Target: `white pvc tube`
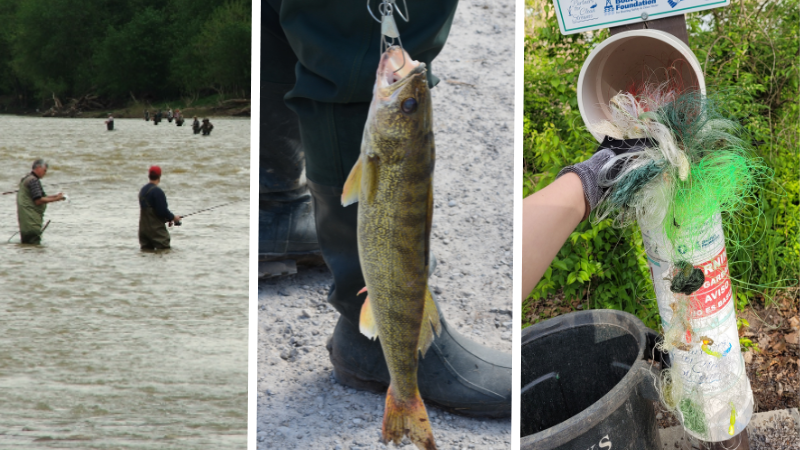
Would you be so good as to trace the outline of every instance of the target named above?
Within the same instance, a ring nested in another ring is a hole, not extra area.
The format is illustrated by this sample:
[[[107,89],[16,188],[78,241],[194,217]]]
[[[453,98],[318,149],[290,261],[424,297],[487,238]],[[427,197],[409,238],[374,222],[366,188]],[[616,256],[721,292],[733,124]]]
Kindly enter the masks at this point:
[[[689,47],[674,35],[662,31],[646,29],[627,31],[613,36],[601,43],[591,52],[582,66],[578,81],[577,90],[578,106],[585,125],[592,130],[589,126],[612,118],[608,106],[610,99],[620,92],[626,91],[631,84],[644,81],[659,82],[664,81],[666,72],[662,69],[676,65],[679,69],[684,88],[695,88],[705,95],[705,81],[700,63]],[[592,131],[593,135],[600,143],[604,136]],[[649,79],[650,75],[654,75],[656,79]]]
[[[736,322],[734,295],[728,273],[728,264],[720,215],[717,214],[690,237],[678,240],[677,249],[673,247],[660,230],[641,230],[664,328],[668,329],[673,319],[673,311],[670,306],[678,297],[669,289],[673,267],[671,263],[676,257],[687,261],[704,272],[705,280],[703,286],[689,297],[693,313],[690,321],[695,337],[691,351],[676,349],[670,351],[672,366],[682,383],[684,395],[697,399],[707,425],[707,432],[701,435],[686,427],[688,433],[702,440],[713,442],[725,441],[733,436],[729,432],[731,412],[735,407],[736,415],[733,435],[740,433],[749,423],[753,410],[753,397],[740,348]],[[715,342],[709,349],[722,354],[720,358],[704,353],[696,339],[700,336],[707,336]]]

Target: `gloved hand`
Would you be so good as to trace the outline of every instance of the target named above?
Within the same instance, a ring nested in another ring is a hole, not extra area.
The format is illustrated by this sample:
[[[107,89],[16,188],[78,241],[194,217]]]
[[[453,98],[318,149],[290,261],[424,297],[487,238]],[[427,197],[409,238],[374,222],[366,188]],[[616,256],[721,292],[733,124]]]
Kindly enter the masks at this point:
[[[601,170],[612,157],[625,153],[636,152],[655,145],[654,141],[647,138],[619,140],[606,136],[599,146],[595,154],[589,159],[577,164],[565,167],[560,171],[556,178],[571,172],[577,174],[581,181],[588,208],[584,218],[588,217],[589,213],[596,207],[608,188],[600,186],[598,182],[598,177]],[[611,179],[615,177],[623,167],[624,162],[618,162],[609,172],[606,178]]]

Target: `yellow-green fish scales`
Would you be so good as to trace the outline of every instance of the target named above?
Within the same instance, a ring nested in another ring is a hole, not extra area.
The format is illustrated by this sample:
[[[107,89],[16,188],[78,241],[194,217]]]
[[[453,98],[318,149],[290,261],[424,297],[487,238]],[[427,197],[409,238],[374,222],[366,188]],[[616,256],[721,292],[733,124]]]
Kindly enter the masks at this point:
[[[418,356],[426,350],[433,338],[433,329],[439,330],[439,319],[428,291],[429,245],[431,228],[434,151],[431,98],[427,84],[425,65],[417,63],[400,81],[392,82],[399,76],[393,69],[406,58],[405,64],[412,64],[408,55],[403,56],[400,49],[392,48],[383,56],[369,116],[364,132],[361,155],[345,186],[344,203],[355,200],[354,195],[358,192],[358,241],[360,261],[366,283],[368,299],[361,318],[361,329],[367,336],[380,339],[391,377],[391,383],[387,397],[383,428],[384,440],[399,443],[404,433],[421,449],[435,449],[429,422],[418,391],[417,378]]]

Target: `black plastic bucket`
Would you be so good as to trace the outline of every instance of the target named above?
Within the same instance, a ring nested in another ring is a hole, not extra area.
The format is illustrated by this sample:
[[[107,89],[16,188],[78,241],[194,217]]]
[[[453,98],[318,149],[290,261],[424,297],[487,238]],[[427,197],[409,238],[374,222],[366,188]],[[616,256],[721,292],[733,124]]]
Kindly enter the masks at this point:
[[[654,358],[661,363],[662,355],[653,349],[657,335],[632,314],[614,310],[593,310],[567,314],[534,325],[522,331],[521,450],[661,450],[653,402],[659,399],[654,385],[659,371],[647,359]]]

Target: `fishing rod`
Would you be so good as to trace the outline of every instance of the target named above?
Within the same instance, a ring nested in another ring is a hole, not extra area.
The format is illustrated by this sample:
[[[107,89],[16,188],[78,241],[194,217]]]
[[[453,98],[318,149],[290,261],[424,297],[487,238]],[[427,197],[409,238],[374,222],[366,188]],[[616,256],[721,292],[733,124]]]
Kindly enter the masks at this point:
[[[100,180],[100,178],[97,179],[81,180],[63,182],[59,183],[47,183],[47,185],[52,186],[62,186],[75,184]],[[16,193],[20,190],[16,189],[18,190],[13,190],[0,193],[0,195],[7,195]]]
[[[198,210],[188,214],[182,215],[181,218],[183,218],[194,215],[204,212],[219,208],[232,204],[244,201],[245,200],[238,200],[230,202]],[[174,222],[174,226],[179,226],[183,223],[181,222]]]
[[[43,227],[40,233],[40,237],[41,236],[49,225],[51,221],[52,220],[48,220]],[[18,231],[11,235],[11,236],[7,241],[7,243],[10,243],[14,236],[15,236],[19,233]]]

